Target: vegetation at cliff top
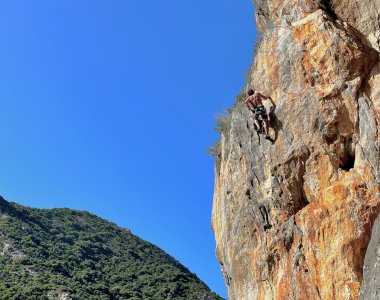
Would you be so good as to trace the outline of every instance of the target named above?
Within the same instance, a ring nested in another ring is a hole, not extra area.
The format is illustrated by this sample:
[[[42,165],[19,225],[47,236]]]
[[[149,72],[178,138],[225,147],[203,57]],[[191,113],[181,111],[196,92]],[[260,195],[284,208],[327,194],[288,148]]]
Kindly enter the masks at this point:
[[[173,258],[157,247],[137,237],[130,232],[87,212],[64,209],[35,209],[8,202],[0,197],[0,299],[55,299],[53,294],[67,293],[71,299],[91,300],[112,299],[198,299],[211,300],[221,298],[210,291],[208,287],[186,268]]]

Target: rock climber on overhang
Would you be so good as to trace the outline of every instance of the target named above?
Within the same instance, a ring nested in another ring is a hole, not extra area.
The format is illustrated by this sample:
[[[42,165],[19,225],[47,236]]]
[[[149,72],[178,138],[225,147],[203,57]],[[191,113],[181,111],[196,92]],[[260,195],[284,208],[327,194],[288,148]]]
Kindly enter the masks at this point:
[[[245,99],[245,103],[249,109],[254,113],[254,122],[255,128],[258,133],[262,133],[264,130],[265,138],[273,142],[273,140],[269,134],[269,124],[268,115],[266,109],[263,104],[263,100],[269,99],[273,102],[272,98],[263,95],[257,91],[252,89],[247,90],[247,98]]]

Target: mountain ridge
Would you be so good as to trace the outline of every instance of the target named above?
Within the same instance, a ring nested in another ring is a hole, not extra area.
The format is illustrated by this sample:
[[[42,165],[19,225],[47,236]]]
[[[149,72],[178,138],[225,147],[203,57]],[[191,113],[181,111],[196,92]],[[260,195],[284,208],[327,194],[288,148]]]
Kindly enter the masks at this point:
[[[130,230],[121,228],[114,224],[86,211],[72,210],[67,208],[39,209],[27,207],[0,198],[0,299],[158,299],[184,299],[217,300],[222,299],[214,293],[193,273],[171,256],[158,247],[132,234]]]

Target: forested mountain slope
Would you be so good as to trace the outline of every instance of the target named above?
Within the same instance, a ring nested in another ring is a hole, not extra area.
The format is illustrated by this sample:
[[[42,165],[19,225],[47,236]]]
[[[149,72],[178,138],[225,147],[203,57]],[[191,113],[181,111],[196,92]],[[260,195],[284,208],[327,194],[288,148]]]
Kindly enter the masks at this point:
[[[82,300],[119,299],[221,299],[183,265],[157,247],[137,237],[130,232],[87,212],[64,209],[35,209],[8,202],[0,197],[0,299],[78,299]]]

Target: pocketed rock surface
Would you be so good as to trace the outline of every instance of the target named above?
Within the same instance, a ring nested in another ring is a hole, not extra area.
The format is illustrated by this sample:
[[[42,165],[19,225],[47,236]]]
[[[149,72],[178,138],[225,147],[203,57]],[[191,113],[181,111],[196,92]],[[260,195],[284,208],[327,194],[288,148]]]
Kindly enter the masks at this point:
[[[273,144],[255,132],[251,114],[242,102],[237,102],[226,119],[222,134],[220,151],[215,163],[215,186],[212,223],[217,245],[216,251],[228,289],[229,299],[363,299],[380,299],[380,284],[379,239],[380,221],[375,222],[380,210],[380,2],[376,0],[336,0],[329,1],[295,0],[255,0],[257,26],[262,34],[251,69],[246,89],[253,88],[272,97],[275,107],[270,116],[273,129],[271,133],[275,139]]]

